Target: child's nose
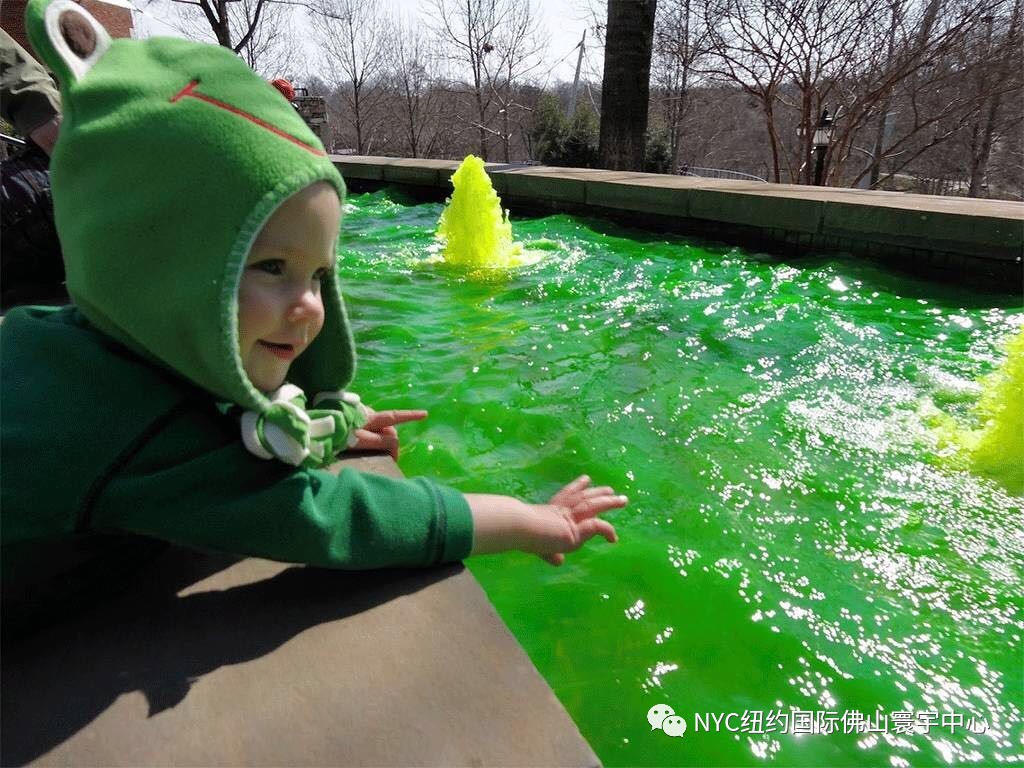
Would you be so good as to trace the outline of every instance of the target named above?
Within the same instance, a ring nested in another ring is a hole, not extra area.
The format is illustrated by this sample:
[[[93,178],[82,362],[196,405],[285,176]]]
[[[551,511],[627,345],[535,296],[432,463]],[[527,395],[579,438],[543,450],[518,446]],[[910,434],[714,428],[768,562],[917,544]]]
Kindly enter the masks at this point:
[[[294,322],[312,319],[323,313],[322,302],[318,293],[312,288],[307,287],[300,291],[289,308],[288,314],[288,318]]]

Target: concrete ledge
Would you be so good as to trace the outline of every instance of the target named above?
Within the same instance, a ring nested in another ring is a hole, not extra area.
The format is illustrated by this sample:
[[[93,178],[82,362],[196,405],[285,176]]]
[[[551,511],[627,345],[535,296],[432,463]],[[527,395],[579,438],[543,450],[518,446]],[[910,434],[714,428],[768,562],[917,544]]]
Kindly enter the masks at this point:
[[[798,196],[784,192],[777,194],[755,190],[733,190],[699,189],[690,193],[689,214],[691,218],[757,227],[762,227],[770,223],[773,227],[792,231],[816,234],[820,231],[820,221],[825,202],[819,198],[810,196]]]
[[[523,210],[557,211],[608,216],[634,225],[708,236],[768,250],[784,250],[787,256],[808,252],[840,252],[880,260],[890,265],[939,278],[1018,295],[1024,290],[1024,203],[939,197],[888,192],[722,180],[588,169],[491,164],[487,167],[505,206]],[[450,161],[332,156],[335,163],[347,179],[371,181],[372,168],[380,166],[380,180],[436,190],[436,200],[451,194],[450,174],[459,163]]]
[[[370,181],[384,181],[397,184],[434,187],[450,185],[450,175],[459,165],[452,161],[411,159],[375,156],[341,156],[331,155],[332,160],[346,178]]]
[[[421,162],[405,160],[398,160],[384,166],[384,179],[389,182],[406,184],[438,186],[449,183],[451,170],[444,167],[438,167],[437,163],[427,164]]]
[[[975,208],[968,203],[960,211],[935,211],[933,205],[912,208],[903,206],[879,205],[877,200],[868,199],[847,202],[829,201],[825,206],[821,232],[825,234],[930,250],[938,250],[1012,262],[1020,256],[1023,225],[1020,218],[993,215],[983,207]]]
[[[494,610],[472,575],[460,565],[432,569],[340,572],[170,549],[144,570],[125,592],[19,642],[3,639],[2,764],[236,766],[597,765],[597,758]],[[390,458],[373,456],[346,460],[343,465],[397,476]]]
[[[384,181],[383,165],[376,161],[379,159],[367,157],[362,159],[366,162],[349,162],[344,165],[344,174],[346,181],[353,179],[376,181]]]
[[[528,169],[496,170],[490,171],[493,178],[502,178],[503,194],[511,198],[530,197],[546,201],[567,202],[581,204],[585,201],[585,177],[572,169],[532,168]]]
[[[627,173],[620,172],[617,177],[610,173],[603,179],[588,179],[585,186],[587,204],[607,208],[682,217],[689,217],[689,195],[694,186],[684,177],[665,177],[665,182],[658,178],[652,179],[650,174]]]

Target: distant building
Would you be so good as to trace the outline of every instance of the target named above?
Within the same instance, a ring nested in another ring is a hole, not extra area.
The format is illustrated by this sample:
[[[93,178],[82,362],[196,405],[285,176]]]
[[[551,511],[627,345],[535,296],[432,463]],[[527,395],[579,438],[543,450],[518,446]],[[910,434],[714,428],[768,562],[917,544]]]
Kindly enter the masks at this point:
[[[79,4],[97,19],[113,38],[129,38],[133,36],[132,5],[126,0],[79,0]],[[0,5],[0,26],[27,50],[35,54],[25,30],[24,17],[27,0],[1,0]]]

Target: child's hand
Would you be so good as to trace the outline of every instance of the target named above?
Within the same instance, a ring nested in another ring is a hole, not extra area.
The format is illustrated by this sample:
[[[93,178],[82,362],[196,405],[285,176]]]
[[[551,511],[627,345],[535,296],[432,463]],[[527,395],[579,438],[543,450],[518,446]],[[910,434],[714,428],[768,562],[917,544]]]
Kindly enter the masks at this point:
[[[377,412],[366,406],[369,416],[367,423],[353,433],[357,439],[356,443],[350,446],[350,450],[382,450],[388,452],[396,462],[399,457],[399,441],[396,425],[411,421],[423,420],[428,416],[428,412],[424,410],[390,410]]]
[[[617,495],[607,486],[590,488],[590,477],[581,476],[555,494],[547,505],[528,504],[512,497],[480,494],[466,494],[472,512],[474,524],[474,541],[471,555],[495,553],[513,549],[537,554],[552,565],[561,565],[565,559],[565,553],[577,550],[589,539],[599,534],[613,544],[617,539],[616,532],[609,522],[598,517],[603,513],[625,506],[628,501],[625,496]]]
[[[583,475],[565,486],[552,497],[548,505],[533,505],[538,514],[534,545],[530,550],[557,567],[565,562],[565,553],[577,550],[589,539],[596,535],[602,535],[610,544],[618,541],[614,526],[597,515],[625,506],[629,502],[626,496],[615,494],[610,486],[590,487],[590,477]]]

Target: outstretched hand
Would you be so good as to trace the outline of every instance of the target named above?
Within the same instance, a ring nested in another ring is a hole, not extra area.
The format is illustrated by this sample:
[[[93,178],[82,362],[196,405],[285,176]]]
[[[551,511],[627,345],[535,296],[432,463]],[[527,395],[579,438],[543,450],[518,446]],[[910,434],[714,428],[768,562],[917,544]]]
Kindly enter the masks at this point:
[[[598,534],[611,543],[617,542],[617,535],[611,523],[599,517],[603,513],[623,507],[629,502],[626,496],[616,494],[610,486],[590,487],[590,477],[583,475],[565,486],[552,497],[548,505],[533,505],[537,513],[538,535],[531,550],[553,565],[560,566],[565,562],[565,553],[577,550],[588,540]]]
[[[389,410],[377,412],[367,406],[369,417],[367,421],[362,427],[355,430],[354,434],[357,439],[354,445],[350,446],[349,450],[380,450],[388,452],[396,462],[399,457],[399,439],[396,426],[406,422],[423,420],[428,416],[428,412],[424,410]]]

